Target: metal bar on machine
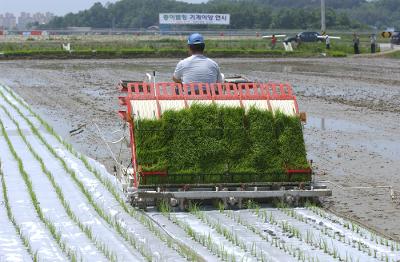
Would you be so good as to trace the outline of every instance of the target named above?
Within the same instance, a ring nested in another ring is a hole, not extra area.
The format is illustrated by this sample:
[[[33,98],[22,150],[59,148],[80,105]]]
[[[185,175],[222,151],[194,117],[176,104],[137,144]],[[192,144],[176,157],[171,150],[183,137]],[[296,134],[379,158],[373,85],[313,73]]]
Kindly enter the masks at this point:
[[[148,191],[139,193],[141,197],[148,197],[163,198],[167,197],[180,199],[184,198],[193,199],[204,199],[227,198],[231,197],[246,198],[278,198],[287,196],[300,197],[323,197],[332,195],[332,191],[329,189],[315,189],[311,190],[281,190],[259,191],[192,191],[170,192],[162,192]]]

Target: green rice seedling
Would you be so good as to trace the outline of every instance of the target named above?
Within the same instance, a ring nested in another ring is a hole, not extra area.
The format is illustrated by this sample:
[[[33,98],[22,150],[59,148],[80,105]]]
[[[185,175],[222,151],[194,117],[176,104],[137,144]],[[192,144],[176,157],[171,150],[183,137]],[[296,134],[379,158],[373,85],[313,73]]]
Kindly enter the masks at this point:
[[[117,229],[117,232],[120,232],[121,236],[129,243],[133,244],[136,241],[133,241],[132,236],[124,230],[123,233],[119,227],[118,229],[118,223],[114,221],[110,216],[106,214],[94,200],[89,192],[82,183],[82,182],[77,179],[76,174],[66,163],[55,151],[48,143],[33,125],[21,112],[14,104],[8,103],[15,108],[14,109],[26,120],[32,131],[47,148],[54,156],[55,158],[59,160],[65,171],[70,174],[74,182],[75,182],[99,215],[101,217],[108,223],[112,226]],[[24,177],[26,177],[29,192],[33,192],[32,188],[31,183],[27,174],[22,172]],[[23,170],[22,160],[18,160],[19,168]],[[36,196],[33,194],[31,194],[31,198],[37,203]],[[41,211],[38,205],[34,204],[35,210],[36,208],[39,212]],[[2,93],[0,90],[0,95],[2,95],[4,99],[6,99]],[[145,256],[148,254],[142,254]]]
[[[4,175],[2,171],[0,165],[0,174],[2,186],[2,191],[4,200],[5,208],[6,206],[6,211],[8,218],[11,222],[15,229],[23,244],[27,250],[33,261],[37,261],[39,260],[38,251],[34,251],[29,241],[29,239],[22,231],[19,224],[16,221],[12,212],[9,202],[7,191],[8,190],[5,182]]]
[[[25,170],[23,163],[21,159],[16,152],[9,138],[2,121],[0,119],[0,125],[1,131],[5,139],[8,146],[9,150],[16,161],[18,165],[19,172],[23,179],[26,187],[27,187],[30,198],[36,212],[40,220],[43,222],[50,232],[53,238],[59,246],[62,251],[71,259],[76,259],[76,252],[66,245],[62,238],[60,233],[56,229],[54,225],[50,220],[45,217],[43,212],[40,206],[35,193],[33,189],[32,183],[29,176]]]
[[[211,237],[209,233],[208,235],[202,234],[198,234],[190,225],[185,222],[179,220],[176,216],[172,215],[171,214],[170,219],[170,220],[180,227],[193,239],[204,246],[213,253],[218,256],[222,258],[227,256],[227,252],[225,250],[223,245],[221,244],[217,244]]]
[[[351,229],[354,233],[356,226],[354,222],[351,222]]]
[[[61,188],[55,181],[53,174],[46,168],[43,160],[33,148],[31,144],[28,142],[19,125],[12,117],[5,107],[1,104],[0,106],[9,118],[14,123],[17,128],[18,133],[34,157],[40,164],[42,170],[44,174],[45,174],[55,190],[56,194],[70,219],[75,223],[95,245],[107,258],[111,260],[115,256],[106,246],[101,244],[99,240],[95,239],[90,228],[82,223],[73,212],[70,207],[68,202],[66,201]]]
[[[143,171],[155,171],[166,170],[167,166],[166,157],[166,153],[165,140],[163,129],[164,122],[161,120],[141,120],[140,123],[136,123],[135,137],[135,141],[138,145],[137,150],[138,160],[137,158],[138,164],[142,166]]]
[[[323,229],[323,233],[326,235],[328,235],[328,230],[327,226],[324,226]]]
[[[303,252],[300,250],[298,250],[297,260],[298,258],[299,262],[303,256]]]
[[[306,235],[306,243],[308,244],[313,243],[313,232],[311,230],[307,230]]]
[[[326,240],[324,238],[323,243],[323,249],[324,253],[329,253],[328,249],[328,245]]]
[[[215,222],[203,212],[198,212],[194,214],[197,217],[212,228],[213,228],[220,234],[225,237],[228,241],[237,246],[241,248],[245,251],[247,251],[246,245],[238,238],[237,234],[232,231],[221,225],[219,221]]]
[[[136,215],[136,219],[141,223],[146,226],[149,230],[161,240],[166,243],[167,243],[167,246],[170,246],[169,242],[173,242],[174,243],[171,247],[184,257],[189,258],[195,256],[196,256],[196,252],[187,246],[182,244],[181,243],[176,241],[171,237],[165,234],[162,234],[160,230],[157,226],[156,227],[153,221],[152,221],[146,216],[140,212],[141,213],[135,213]]]
[[[247,116],[249,124],[249,136],[251,145],[250,154],[249,156],[251,165],[255,167],[256,171],[260,173],[272,173],[276,172],[282,174],[283,172],[283,165],[281,152],[279,149],[279,145],[275,123],[276,119],[271,111],[262,111],[253,107],[248,112]],[[265,159],[271,160],[266,162]]]
[[[264,220],[264,222],[267,218],[267,212],[268,211],[264,210],[262,212],[262,220]]]
[[[283,161],[285,168],[291,169],[294,168],[309,168],[309,164],[306,158],[306,153],[304,141],[302,134],[302,127],[300,122],[298,118],[290,118],[282,113],[278,112],[275,115],[276,130],[280,147],[281,157]]]
[[[159,201],[157,206],[159,211],[165,216],[168,216],[171,211],[171,208],[168,202],[169,201],[162,199],[164,200]]]
[[[332,242],[332,246],[333,248],[332,255],[334,259],[338,258],[338,251],[337,247],[334,246],[333,241]]]
[[[38,131],[37,129],[27,117],[23,115],[19,108],[17,107],[7,99],[0,90],[0,94],[7,103],[11,105],[28,124],[32,131],[53,155],[58,159],[65,170],[69,173],[80,189],[84,194],[99,215],[106,221],[111,225],[115,224],[112,220],[112,218],[105,214],[104,210],[101,209],[94,201],[90,194],[80,181],[76,177],[76,173],[72,169],[68,167],[66,163],[48,143]],[[73,147],[66,147],[74,155],[82,160],[82,161],[88,169],[90,171],[95,175],[110,192],[116,199],[128,214],[137,219],[141,217],[132,209],[129,209],[123,199],[120,197],[115,188],[110,181],[105,179],[92,167],[88,163],[86,157],[80,155],[71,148]],[[12,91],[9,91],[10,95],[28,109],[34,116],[38,118],[41,123],[45,126],[47,131],[53,135],[59,142],[65,145],[66,144],[54,131],[50,126],[27,106],[14,95]],[[187,249],[178,244],[173,246],[177,248],[178,253],[183,254],[185,253]],[[133,243],[127,239],[128,235],[126,234],[124,238],[129,242]],[[166,238],[161,239],[165,242]],[[142,254],[145,256],[147,254]]]
[[[273,216],[272,212],[270,212],[269,221],[270,224],[276,224],[276,221],[274,215]]]
[[[281,227],[284,233],[287,233],[289,230],[289,226],[287,221],[281,221]]]
[[[253,242],[251,247],[251,251],[250,251],[252,256],[256,256],[257,254],[257,248],[255,242]]]
[[[319,239],[318,247],[321,249],[323,249],[323,241],[321,237]]]
[[[228,182],[252,182],[251,176],[260,181],[279,181],[283,180],[284,166],[293,168],[302,161],[292,159],[290,165],[278,160],[283,157],[280,151],[276,134],[273,114],[268,111],[263,111],[251,108],[246,116],[244,109],[238,108],[221,107],[216,105],[202,105],[194,104],[190,108],[177,111],[168,111],[164,113],[160,120],[138,120],[135,132],[137,143],[138,162],[144,170],[149,171],[156,169],[168,169],[169,177],[157,183],[207,183]],[[283,131],[287,138],[292,131],[297,132],[289,138],[302,135],[301,127],[293,124],[290,129]],[[286,123],[300,123],[297,118],[286,116],[279,116]],[[291,152],[287,159],[297,158],[306,151],[295,154]],[[286,140],[282,138],[284,146]],[[297,140],[302,141],[299,137]]]
[[[124,210],[125,210],[135,217],[136,213],[130,209],[127,208],[126,204],[123,203],[123,201],[116,192],[114,188],[109,181],[106,180],[99,175],[96,170],[89,165],[85,158],[86,157],[81,156],[72,150],[72,147],[69,146],[63,141],[54,133],[53,134],[55,137],[65,145],[67,149],[71,151],[75,156],[79,157],[88,169],[90,171],[106,186],[114,196],[120,203],[124,208]],[[49,125],[42,120],[41,121],[46,128],[46,129],[50,130],[49,132],[53,130],[48,126]],[[40,116],[36,115],[36,116],[40,121]],[[30,110],[31,111],[29,107],[28,110]],[[13,95],[12,92],[11,95]]]
[[[257,215],[257,217],[260,213],[260,206],[257,204],[256,203],[254,210]]]
[[[352,246],[354,248],[356,248],[360,251],[368,254],[369,252],[368,244],[364,243],[361,241],[353,241],[353,245],[350,239],[349,238],[346,242],[346,237],[344,236],[339,235],[339,239],[338,240],[342,242]],[[347,228],[348,227],[353,229],[352,231],[359,234],[360,236],[363,234],[365,239],[367,235],[362,231],[360,226],[359,226],[353,222],[351,223],[353,224],[346,224],[349,226],[345,226],[345,221],[342,225]],[[328,236],[334,239],[335,239],[335,231],[331,234],[330,232],[331,228],[324,226],[322,230],[323,233]],[[391,250],[392,248],[391,243],[389,240],[381,238],[381,245],[391,246]],[[378,238],[379,237],[375,237],[373,233],[370,233],[370,238],[375,240],[376,243]],[[316,229],[320,230],[321,231],[317,226]],[[394,243],[393,245],[393,252],[394,250]],[[356,244],[357,242],[357,247],[356,246],[355,242]],[[326,218],[326,215],[322,215],[325,216]],[[297,217],[296,214],[295,217]]]
[[[218,208],[220,213],[224,213],[225,209],[225,204],[221,201],[219,201],[218,204]]]
[[[258,203],[256,201],[249,199],[245,204],[246,208],[251,209],[255,211],[255,210],[259,210],[256,212],[258,216],[260,207]]]
[[[223,226],[218,222],[216,222],[210,219],[202,219],[203,223],[204,222],[221,234],[229,241],[243,250],[247,252],[248,250],[254,256],[261,260],[266,259],[264,253],[255,246],[254,248],[253,244],[249,249],[243,241],[241,241],[237,234]],[[230,211],[223,213],[228,217],[251,230],[256,234],[263,238],[267,242],[269,242],[269,239],[267,235],[260,233],[262,232],[253,225],[250,225],[240,219],[240,215],[235,215],[230,209]],[[275,243],[279,249],[285,249],[285,253],[289,251],[289,248],[283,243],[278,242],[275,238]],[[205,212],[200,212],[203,213]]]
[[[123,200],[116,191],[112,184],[108,180],[103,178],[95,169],[88,164],[88,162],[84,156],[80,155],[72,149],[72,147],[58,136],[51,127],[25,104],[23,102],[23,106],[29,110],[45,127],[49,132],[51,134],[56,137],[56,139],[66,147],[72,154],[81,159],[84,164],[88,170],[94,174],[101,182],[112,194],[117,200],[127,213],[128,212],[132,217],[137,217],[135,212],[131,209],[127,207]],[[16,100],[22,102],[9,90],[8,90],[11,95]]]
[[[188,209],[190,213],[195,214],[200,212],[200,204],[198,203],[190,202],[189,205]]]
[[[250,140],[246,113],[244,109],[239,107],[235,108],[231,107],[219,107],[218,109],[222,133],[221,141],[224,148],[224,154],[223,163],[225,166],[225,172],[231,176],[231,182],[247,182],[250,178],[246,175],[255,173],[254,168],[249,162],[247,157],[250,153],[251,144]]]

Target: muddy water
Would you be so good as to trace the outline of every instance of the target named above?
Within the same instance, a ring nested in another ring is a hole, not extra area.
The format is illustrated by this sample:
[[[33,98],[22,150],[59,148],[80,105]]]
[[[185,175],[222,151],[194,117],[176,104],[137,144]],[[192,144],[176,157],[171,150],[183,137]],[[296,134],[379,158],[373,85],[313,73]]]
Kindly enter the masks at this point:
[[[281,81],[291,83],[298,97],[300,110],[307,112],[308,122],[303,129],[309,157],[314,160],[315,169],[320,180],[329,180],[334,191],[334,196],[326,200],[325,205],[335,211],[358,220],[384,233],[396,238],[400,237],[400,212],[397,204],[391,201],[389,190],[385,188],[372,188],[378,186],[391,186],[399,192],[400,150],[400,64],[395,60],[379,59],[340,59],[323,58],[319,59],[217,59],[225,76],[244,75],[254,80],[267,81]],[[144,80],[144,73],[155,70],[159,81],[169,81],[177,61],[173,59],[140,59],[138,60],[100,60],[24,61],[0,62],[0,81],[12,87],[67,139],[72,142],[77,149],[102,162],[111,170],[114,162],[99,136],[96,123],[107,141],[117,141],[126,131],[122,122],[117,115],[118,106],[116,84],[121,79]],[[115,157],[124,163],[130,162],[129,151],[125,141],[121,144],[111,144]],[[355,186],[372,187],[363,189],[354,189]],[[79,127],[79,132],[68,132]]]

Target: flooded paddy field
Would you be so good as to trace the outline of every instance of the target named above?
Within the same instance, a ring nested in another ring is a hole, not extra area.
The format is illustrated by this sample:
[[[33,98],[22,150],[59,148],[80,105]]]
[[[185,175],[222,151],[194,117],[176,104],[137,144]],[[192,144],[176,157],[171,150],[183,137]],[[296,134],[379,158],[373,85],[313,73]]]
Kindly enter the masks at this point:
[[[331,58],[311,59],[217,59],[225,76],[243,75],[253,80],[266,81],[279,81],[291,83],[298,98],[300,110],[307,112],[308,120],[304,130],[305,139],[309,158],[313,160],[318,179],[331,181],[330,186],[333,190],[333,197],[326,199],[324,203],[325,207],[339,215],[354,219],[371,228],[396,239],[400,239],[400,212],[395,199],[400,186],[397,182],[400,168],[400,64],[395,60],[379,58],[355,58],[335,59]],[[118,105],[116,83],[121,79],[144,80],[144,73],[156,70],[158,81],[169,81],[177,61],[176,59],[137,59],[135,60],[90,60],[12,61],[0,63],[0,82],[10,86],[56,129],[57,133],[72,143],[76,149],[106,165],[109,171],[112,171],[113,161],[101,140],[94,124],[98,125],[107,141],[116,141],[121,135],[113,131],[123,129],[123,124],[117,115]],[[129,152],[127,147],[115,144],[112,148],[118,158],[126,164],[129,160]],[[80,132],[69,133],[78,127]]]

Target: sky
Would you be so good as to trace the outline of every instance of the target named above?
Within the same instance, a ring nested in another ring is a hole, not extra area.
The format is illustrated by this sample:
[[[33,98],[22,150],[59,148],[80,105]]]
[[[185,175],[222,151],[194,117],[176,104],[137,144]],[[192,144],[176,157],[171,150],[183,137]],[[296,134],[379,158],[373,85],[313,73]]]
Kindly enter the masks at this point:
[[[64,15],[70,12],[78,12],[78,11],[90,8],[95,2],[100,2],[104,4],[108,2],[116,2],[116,0],[0,0],[0,14],[8,12],[13,13],[17,15],[22,12],[27,12],[31,13],[36,12],[49,12],[53,13],[57,15]],[[187,2],[198,3],[202,2],[206,2],[208,0],[184,0]]]

